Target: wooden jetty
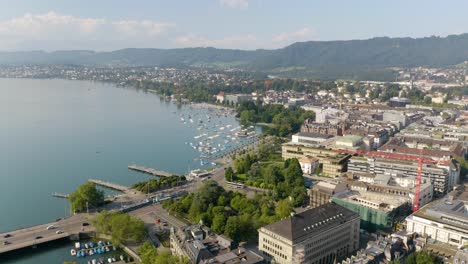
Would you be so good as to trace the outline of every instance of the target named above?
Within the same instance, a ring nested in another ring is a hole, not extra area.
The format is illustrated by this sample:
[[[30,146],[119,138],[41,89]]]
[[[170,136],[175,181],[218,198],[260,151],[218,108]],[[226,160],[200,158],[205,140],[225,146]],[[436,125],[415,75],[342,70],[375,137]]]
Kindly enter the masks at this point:
[[[168,172],[158,170],[141,166],[135,165],[130,165],[129,164],[128,169],[144,173],[149,174],[155,176],[164,177],[168,177],[177,174],[175,174]]]
[[[130,190],[130,187],[125,186],[113,183],[100,180],[93,179],[89,179],[88,181],[96,184],[97,185],[98,185],[112,189],[124,192],[126,192]]]

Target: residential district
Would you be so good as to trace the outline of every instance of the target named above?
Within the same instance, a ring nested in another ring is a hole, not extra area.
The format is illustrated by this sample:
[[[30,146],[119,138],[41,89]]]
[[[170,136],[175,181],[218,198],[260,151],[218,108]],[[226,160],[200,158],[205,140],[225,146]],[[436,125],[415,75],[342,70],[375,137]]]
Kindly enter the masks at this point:
[[[130,70],[40,66],[13,66],[1,68],[0,75],[8,77],[53,77],[107,81],[126,84],[130,81],[168,82],[181,87],[181,79],[201,80],[204,84],[213,83],[222,88],[210,95],[210,102],[227,105],[240,105],[245,102],[283,105],[287,108],[299,107],[315,113],[315,118],[306,119],[298,131],[281,144],[281,156],[283,160],[298,159],[307,188],[307,202],[297,208],[289,215],[259,228],[256,244],[243,244],[221,233],[217,233],[201,222],[188,224],[174,221],[163,222],[170,231],[169,247],[172,255],[185,257],[192,263],[310,263],[316,264],[335,263],[404,263],[411,254],[426,252],[443,263],[468,264],[468,183],[465,178],[467,173],[468,119],[466,85],[468,75],[456,69],[418,69],[402,70],[395,82],[349,81],[320,82],[316,81],[299,81],[297,89],[275,87],[274,82],[281,81],[271,77],[253,91],[246,90],[242,93],[227,92],[229,85],[253,83],[252,77],[245,74],[228,72],[215,73],[205,69],[167,69],[145,68]],[[245,182],[238,182],[239,191],[263,192],[263,186],[246,186]],[[193,177],[210,177],[210,173],[202,173]],[[213,181],[224,182],[224,178],[213,177]],[[176,93],[165,95],[175,100]]]

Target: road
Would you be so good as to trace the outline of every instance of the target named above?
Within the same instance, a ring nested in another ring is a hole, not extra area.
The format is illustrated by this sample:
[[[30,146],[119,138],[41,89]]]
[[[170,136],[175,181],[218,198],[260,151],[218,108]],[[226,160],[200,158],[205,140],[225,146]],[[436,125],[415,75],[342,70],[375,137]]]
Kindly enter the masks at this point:
[[[84,231],[85,232],[94,230],[93,226],[83,226],[83,224],[88,222],[84,214],[80,214],[68,218],[29,228],[21,229],[6,233],[0,234],[0,253],[2,253],[21,248],[27,247],[62,238],[69,237],[70,235],[77,234]],[[49,230],[46,228],[50,225],[54,225],[56,228]],[[55,233],[59,230],[64,233],[59,234]],[[10,244],[4,245],[5,240]],[[6,238],[7,233],[11,237]],[[36,239],[36,237],[41,237],[43,238]]]

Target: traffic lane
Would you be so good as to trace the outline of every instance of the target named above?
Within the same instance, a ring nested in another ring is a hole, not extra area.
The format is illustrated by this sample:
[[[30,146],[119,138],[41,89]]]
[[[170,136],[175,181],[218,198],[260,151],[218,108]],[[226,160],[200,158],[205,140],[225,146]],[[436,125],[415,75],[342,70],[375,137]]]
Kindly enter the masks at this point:
[[[68,221],[65,221],[58,224],[55,222],[43,225],[28,229],[18,230],[13,232],[1,234],[0,243],[2,246],[4,241],[14,242],[15,241],[20,241],[26,239],[30,240],[31,239],[41,235],[47,235],[47,236],[56,234],[56,232],[60,230],[64,232],[69,232],[72,230],[77,230],[83,226],[81,225],[87,221],[83,218],[79,218]],[[57,228],[47,230],[48,225],[53,225]],[[7,238],[3,237],[8,234],[11,236]]]

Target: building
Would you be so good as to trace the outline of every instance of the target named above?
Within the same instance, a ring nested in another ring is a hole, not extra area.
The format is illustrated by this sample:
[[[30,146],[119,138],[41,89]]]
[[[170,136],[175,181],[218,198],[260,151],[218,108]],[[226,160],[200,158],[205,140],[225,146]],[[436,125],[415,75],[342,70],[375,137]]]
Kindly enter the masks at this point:
[[[383,120],[384,122],[388,122],[398,124],[398,128],[401,129],[405,127],[409,124],[409,120],[405,113],[404,112],[396,111],[385,111],[383,114]]]
[[[315,171],[319,166],[319,159],[317,158],[312,157],[308,156],[304,156],[299,159],[299,162],[303,173],[306,174],[313,174]]]
[[[235,247],[232,240],[222,235],[218,235],[211,231],[208,227],[200,225],[193,225],[191,226],[187,226],[181,229],[171,228],[170,236],[171,252],[173,255],[186,257],[189,258],[191,263],[200,264],[230,264],[241,263],[252,264],[263,263],[264,258],[251,251],[241,247],[233,248]]]
[[[223,103],[225,99],[225,94],[224,92],[220,92],[217,96],[216,94],[216,101],[220,103]]]
[[[405,107],[411,103],[411,100],[407,98],[404,98],[394,97],[389,100],[389,106],[394,107]]]
[[[225,99],[227,103],[234,104],[239,104],[243,102],[250,101],[252,101],[252,95],[248,94],[226,94],[224,98],[224,101]]]
[[[317,123],[310,119],[306,119],[301,127],[301,128],[300,132],[307,133],[323,134],[327,135],[340,136],[342,135],[343,128],[343,124],[340,123],[336,124],[332,124],[328,122],[324,123]]]
[[[277,263],[309,263],[313,264],[326,263],[331,263],[344,259],[349,255],[357,250],[359,246],[359,233],[360,229],[359,216],[355,213],[341,206],[332,203],[328,203],[292,216],[259,229],[259,249],[264,255],[267,260],[273,260]]]
[[[332,135],[313,133],[300,132],[293,135],[292,136],[292,142],[297,143],[301,143],[313,145],[319,145],[324,142],[331,138],[333,138],[333,135]]]
[[[404,175],[413,177],[417,177],[418,164],[417,159],[410,160],[406,159],[399,159],[393,158],[389,155],[385,157],[357,156],[352,157],[347,164],[348,172],[355,173],[370,173],[378,175],[388,175],[393,176]],[[427,163],[423,163],[422,174],[422,178],[426,180],[432,184],[434,188],[434,194],[440,196],[450,192],[459,180],[460,170],[459,166],[452,161],[447,162],[449,163],[443,162]]]
[[[407,232],[415,232],[422,236],[427,236],[434,240],[454,246],[459,247],[468,245],[468,185],[466,184],[451,192],[442,199],[432,202],[406,218],[407,228]]]
[[[355,150],[360,149],[363,144],[363,141],[361,136],[351,135],[347,135],[337,138],[337,139],[334,147],[340,149],[346,149]]]
[[[331,199],[332,196],[349,190],[345,184],[337,182],[329,182],[321,181],[313,186],[310,191],[310,206],[313,208],[318,207],[325,204],[330,203]]]
[[[319,167],[323,176],[331,177],[335,177],[346,171],[347,160],[351,157],[349,154],[344,153],[340,153],[332,150],[321,148],[317,148],[313,146],[306,144],[301,144],[290,142],[282,145],[282,158],[284,159],[295,158],[300,159],[305,156],[313,157],[319,159]]]
[[[359,214],[361,222],[361,228],[371,231],[382,230],[391,230],[394,224],[395,219],[399,216],[404,216],[408,215],[411,209],[411,206],[406,198],[402,196],[382,194],[384,193],[361,191],[351,191],[332,196],[331,201],[340,205],[358,214]]]

